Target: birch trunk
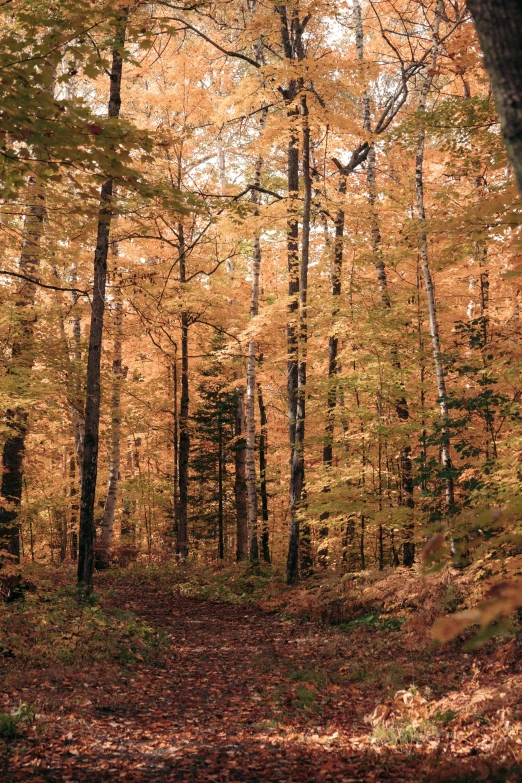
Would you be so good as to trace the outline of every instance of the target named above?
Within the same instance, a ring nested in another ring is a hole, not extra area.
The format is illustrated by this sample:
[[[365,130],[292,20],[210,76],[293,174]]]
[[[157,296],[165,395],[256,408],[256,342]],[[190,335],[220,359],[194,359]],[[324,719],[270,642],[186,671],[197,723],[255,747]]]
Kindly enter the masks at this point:
[[[256,372],[256,360],[257,344],[255,338],[251,334],[248,345],[247,369],[246,404],[246,458],[248,509],[248,540],[249,558],[251,562],[257,562],[259,558],[257,483],[255,456],[255,437],[256,433],[255,422]],[[261,247],[260,236],[256,232],[254,239],[252,262],[252,286],[250,312],[250,321],[256,320],[259,310],[259,289],[261,258]],[[254,184],[259,185],[263,161],[260,155],[256,161],[254,179]],[[254,215],[258,216],[259,192],[253,189],[252,194],[252,201],[254,205]],[[260,127],[264,125],[263,119]]]
[[[111,419],[111,438],[108,488],[104,508],[100,537],[96,551],[96,568],[102,570],[109,567],[116,507],[118,495],[118,488],[120,476],[121,430],[121,401],[122,367],[123,308],[120,289],[115,290],[114,323],[114,338],[112,372]],[[117,257],[117,249],[114,243],[113,248],[113,255]]]
[[[94,280],[87,368],[84,455],[82,469],[82,484],[80,510],[80,523],[78,569],[78,582],[88,593],[92,592],[94,563],[94,546],[96,534],[94,512],[98,463],[100,406],[101,400],[100,379],[106,280],[110,229],[113,212],[113,179],[108,179],[101,185],[97,238],[94,260]],[[129,8],[122,8],[115,36],[110,77],[110,94],[108,111],[109,117],[118,119],[121,106],[122,52],[125,42],[126,26]]]
[[[445,490],[446,510],[450,515],[454,506],[454,487],[451,458],[451,445],[448,430],[448,411],[446,386],[437,315],[435,291],[429,263],[425,205],[424,200],[424,154],[426,134],[423,119],[426,109],[426,102],[436,68],[439,46],[439,26],[442,9],[442,0],[437,1],[433,34],[433,41],[430,66],[423,81],[419,99],[418,110],[420,117],[420,128],[417,140],[416,159],[416,200],[419,229],[418,237],[420,262],[426,293],[429,325],[440,410],[441,424],[441,460],[445,475]]]
[[[306,414],[307,341],[307,299],[312,183],[310,168],[310,132],[306,97],[302,97],[300,105],[301,109],[303,145],[302,168],[303,175],[304,197],[301,242],[301,259],[299,271],[298,328],[298,369],[297,378],[295,443],[292,452],[290,483],[290,542],[287,565],[287,584],[296,584],[299,578],[299,564],[304,574],[311,568],[310,542],[308,526],[304,526],[301,558],[299,563],[300,505],[303,498],[304,480],[305,476],[304,449]]]
[[[382,241],[376,204],[377,200],[377,183],[376,150],[373,144],[369,151],[367,159],[367,177],[368,199],[370,211],[370,223],[373,258],[382,305],[385,312],[391,313],[392,305],[389,293],[385,262],[383,258],[381,246]],[[400,448],[399,459],[401,484],[400,505],[406,508],[414,508],[412,459],[411,455],[411,446],[402,444]],[[362,20],[362,11],[360,2],[356,2],[354,9],[356,28],[356,41],[357,57],[361,62],[364,58],[364,36]],[[409,405],[404,395],[399,394],[394,401],[397,418],[401,421],[407,421],[409,417]],[[413,565],[415,554],[415,546],[413,541],[407,539],[403,545],[403,565],[408,566]],[[363,124],[366,131],[371,134],[371,110],[369,96],[365,95],[363,101]],[[391,363],[393,368],[400,371],[401,367],[396,346],[392,348],[390,352]],[[406,535],[412,534],[407,530]]]

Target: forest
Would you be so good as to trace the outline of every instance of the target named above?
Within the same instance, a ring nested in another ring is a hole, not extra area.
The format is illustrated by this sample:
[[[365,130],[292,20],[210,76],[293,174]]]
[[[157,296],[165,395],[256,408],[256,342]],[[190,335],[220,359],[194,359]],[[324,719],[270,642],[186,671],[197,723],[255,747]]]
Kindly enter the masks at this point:
[[[0,0],[0,455],[0,770],[5,781],[189,781],[227,783],[394,781],[522,781],[522,4],[515,0]]]

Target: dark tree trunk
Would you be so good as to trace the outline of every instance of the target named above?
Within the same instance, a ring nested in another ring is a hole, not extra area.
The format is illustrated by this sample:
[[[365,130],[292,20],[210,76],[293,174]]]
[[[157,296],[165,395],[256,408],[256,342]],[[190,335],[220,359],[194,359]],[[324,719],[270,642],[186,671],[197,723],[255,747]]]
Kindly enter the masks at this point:
[[[0,549],[6,549],[16,563],[20,561],[20,542],[18,518],[18,509],[21,503],[22,493],[24,450],[27,431],[27,412],[21,408],[7,411],[6,418],[10,433],[5,442],[2,455],[3,467],[1,494],[11,504],[10,508],[0,507]],[[18,287],[16,295],[16,305],[18,317],[18,327],[12,346],[12,360],[8,372],[16,380],[19,396],[23,396],[29,382],[29,374],[32,368],[34,359],[34,350],[33,337],[36,318],[34,308],[36,286],[28,281],[23,281]],[[19,265],[20,273],[30,276],[34,276],[40,264],[40,248],[45,210],[44,196],[35,179],[29,181],[28,196],[30,202],[24,222],[22,247]]]
[[[76,469],[77,459],[75,455],[71,455],[69,461],[69,478],[70,482],[69,486],[70,506],[70,552],[71,560],[76,561],[78,556],[78,513],[79,509],[78,502],[78,490],[76,482]]]
[[[220,560],[224,560],[224,527],[223,504],[223,432],[221,419],[219,419],[218,426],[218,555]]]
[[[179,418],[179,505],[177,539],[177,551],[181,558],[185,559],[188,555],[188,529],[187,525],[188,509],[188,475],[190,444],[189,415],[189,363],[188,350],[189,314],[186,310],[181,315],[181,394]],[[186,264],[184,234],[184,228],[181,222],[178,227],[179,241],[179,257],[180,285],[186,284]]]
[[[299,272],[298,339],[298,360],[295,441],[292,453],[290,483],[290,538],[287,565],[287,584],[296,584],[299,578],[299,566],[304,577],[310,572],[312,566],[310,532],[306,525],[301,540],[301,563],[299,564],[299,513],[303,494],[305,473],[304,448],[306,413],[307,342],[307,295],[311,214],[312,184],[310,165],[310,132],[306,97],[301,98],[301,114],[303,126],[303,153],[302,162],[304,194],[301,245],[301,260]]]
[[[492,89],[501,123],[501,127],[510,161],[513,167],[519,192],[522,194],[522,3],[518,0],[468,0],[467,5],[471,12],[484,57],[484,63],[490,77]]]
[[[267,469],[266,455],[267,445],[267,416],[261,387],[258,383],[258,403],[260,415],[259,459],[260,471],[260,489],[262,508],[262,526],[261,545],[263,560],[267,563],[271,562],[269,543],[269,532],[268,523],[269,519],[266,468]]]
[[[246,464],[246,445],[244,437],[245,428],[244,403],[244,395],[242,390],[238,390],[237,395],[235,417],[235,483],[234,487],[235,495],[237,530],[237,541],[236,558],[238,562],[249,558],[248,535],[247,481]]]
[[[84,452],[82,470],[82,488],[80,508],[80,522],[78,572],[78,582],[88,592],[92,591],[94,560],[94,546],[96,534],[94,512],[98,461],[101,390],[100,385],[101,359],[107,266],[110,228],[113,211],[112,199],[114,182],[110,178],[101,186],[97,239],[94,261],[94,279],[86,381],[85,430]],[[118,118],[121,106],[122,52],[124,46],[128,9],[122,9],[115,37],[110,78],[110,94],[108,111],[109,117]]]
[[[179,520],[179,424],[178,401],[178,381],[177,358],[177,342],[175,345],[175,355],[172,367],[173,397],[173,535],[177,539]]]

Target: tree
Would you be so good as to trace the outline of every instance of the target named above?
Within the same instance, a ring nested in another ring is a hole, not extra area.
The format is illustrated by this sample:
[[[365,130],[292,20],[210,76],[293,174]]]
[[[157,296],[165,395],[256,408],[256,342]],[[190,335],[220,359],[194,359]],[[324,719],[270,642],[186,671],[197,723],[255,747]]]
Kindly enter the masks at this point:
[[[522,9],[518,0],[468,0],[467,6],[471,12],[484,57],[484,62],[489,75],[508,155],[514,170],[519,192],[522,194],[522,15]]]
[[[94,513],[97,475],[98,470],[99,426],[101,398],[100,375],[107,272],[107,263],[111,223],[114,212],[113,198],[114,194],[114,179],[110,178],[103,183],[100,190],[100,207],[94,263],[94,278],[86,382],[85,428],[81,491],[78,570],[78,582],[88,592],[92,591],[94,563],[95,524]],[[121,88],[123,64],[123,53],[129,8],[124,6],[117,17],[110,76],[110,93],[108,109],[109,117],[118,120],[121,108]]]

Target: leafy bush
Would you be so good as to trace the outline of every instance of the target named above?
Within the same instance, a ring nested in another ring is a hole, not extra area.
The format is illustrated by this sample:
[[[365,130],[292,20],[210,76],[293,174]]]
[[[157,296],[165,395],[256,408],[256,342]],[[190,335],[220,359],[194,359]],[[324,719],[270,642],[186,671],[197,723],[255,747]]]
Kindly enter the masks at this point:
[[[160,661],[163,657],[167,635],[161,630],[154,629],[139,620],[131,612],[111,609],[99,604],[93,596],[87,601],[78,599],[75,589],[70,587],[54,590],[48,586],[41,586],[35,595],[27,596],[25,601],[8,604],[0,604],[0,634],[2,641],[0,660],[6,665],[16,665],[30,668],[63,665],[81,667],[84,663],[109,662],[128,664],[136,660]]]

